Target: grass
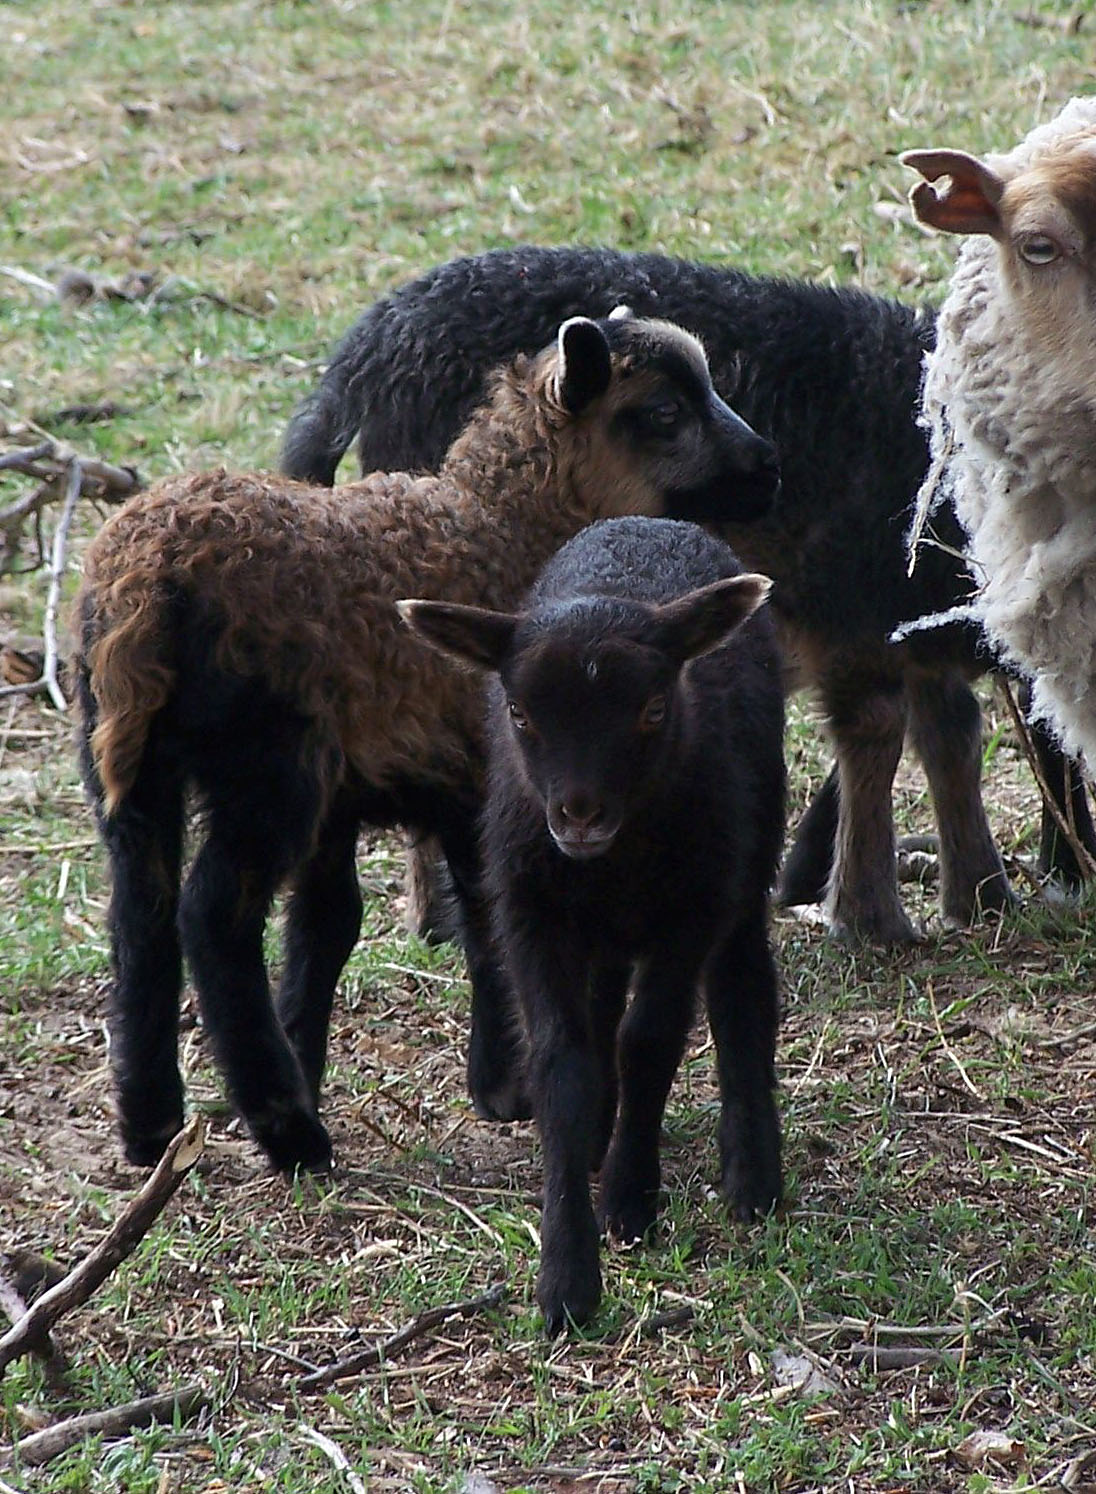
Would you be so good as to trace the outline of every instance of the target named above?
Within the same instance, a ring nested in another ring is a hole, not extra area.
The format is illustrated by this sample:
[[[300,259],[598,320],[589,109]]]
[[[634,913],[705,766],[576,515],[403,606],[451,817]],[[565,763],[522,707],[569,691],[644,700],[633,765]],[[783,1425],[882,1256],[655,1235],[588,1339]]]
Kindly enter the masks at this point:
[[[606,1255],[606,1304],[587,1333],[546,1342],[533,1307],[539,1171],[532,1129],[477,1122],[462,1084],[467,991],[457,954],[424,946],[400,929],[398,846],[362,846],[367,928],[342,982],[325,1103],[341,1165],[326,1183],[274,1180],[230,1118],[193,1019],[182,1034],[189,1099],[210,1118],[208,1155],[138,1252],[57,1332],[71,1369],[59,1388],[29,1359],[0,1380],[0,1435],[8,1445],[34,1424],[199,1378],[216,1402],[201,1422],[83,1444],[43,1470],[0,1468],[10,1488],[88,1491],[350,1490],[458,1491],[474,1471],[504,1489],[972,1493],[1083,1484],[1096,1437],[1096,1274],[1091,1263],[1093,1088],[1091,909],[1043,909],[1023,875],[1034,849],[1035,799],[1005,716],[987,699],[987,802],[1026,904],[1003,924],[960,935],[933,921],[932,889],[905,892],[930,937],[900,955],[844,949],[790,916],[775,920],[787,1011],[779,1050],[789,1201],[785,1214],[746,1232],[731,1226],[713,1189],[715,1100],[709,1051],[699,1038],[672,1095],[665,1146],[666,1203],[655,1242]],[[1091,39],[1047,0],[893,3],[608,5],[464,3],[99,3],[83,7],[2,4],[9,86],[0,92],[0,262],[51,280],[74,268],[105,289],[144,274],[157,290],[133,300],[47,298],[0,270],[0,418],[15,445],[29,420],[148,477],[205,464],[273,465],[290,409],[314,383],[332,341],[373,297],[441,259],[518,239],[652,248],[917,299],[938,298],[954,246],[916,231],[901,205],[908,182],[896,153],[913,145],[1006,146],[1092,80]],[[140,1180],[120,1162],[111,1122],[102,1015],[108,970],[103,867],[75,774],[66,723],[38,701],[0,702],[0,1239],[71,1264],[98,1238]],[[390,1361],[317,1397],[300,1393],[298,1361],[323,1364],[399,1327],[424,1308],[477,1295],[497,1279],[510,1287],[502,1309],[428,1334]],[[809,712],[797,709],[788,736],[793,821],[829,764]],[[46,584],[36,573],[0,584],[3,634],[39,630]],[[850,1346],[871,1341],[945,1347],[951,1358],[875,1371]],[[958,1451],[973,1430],[1005,1431],[1024,1455],[968,1469]],[[903,829],[929,827],[923,781],[905,764],[895,798]],[[816,1396],[781,1381],[777,1351],[812,1360],[831,1384]],[[685,1308],[692,1318],[644,1337],[641,1321]],[[77,425],[65,409],[111,404],[106,419]],[[69,581],[98,513],[81,514]]]

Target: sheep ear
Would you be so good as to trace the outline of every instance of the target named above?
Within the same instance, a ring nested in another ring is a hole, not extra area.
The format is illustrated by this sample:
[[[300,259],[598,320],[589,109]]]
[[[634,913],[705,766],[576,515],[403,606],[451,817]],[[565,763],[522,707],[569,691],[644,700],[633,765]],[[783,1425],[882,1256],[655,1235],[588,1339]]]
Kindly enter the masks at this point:
[[[919,171],[926,180],[917,184],[910,192],[910,202],[919,221],[939,230],[953,233],[998,235],[1002,229],[999,206],[1005,185],[1004,180],[975,157],[959,151],[926,149],[907,151],[900,158],[902,163]],[[942,188],[928,185],[943,177],[949,178],[948,184]]]
[[[497,670],[508,650],[519,619],[512,615],[460,604],[406,598],[395,603],[400,615],[413,630],[438,649],[477,666]]]
[[[745,573],[701,588],[655,609],[656,638],[659,647],[680,665],[718,646],[764,602],[773,584],[768,577],[754,573]]]
[[[611,380],[611,356],[608,342],[602,329],[590,318],[575,316],[560,325],[557,341],[558,362],[557,385],[560,404],[572,414],[578,414],[593,400],[605,392]]]

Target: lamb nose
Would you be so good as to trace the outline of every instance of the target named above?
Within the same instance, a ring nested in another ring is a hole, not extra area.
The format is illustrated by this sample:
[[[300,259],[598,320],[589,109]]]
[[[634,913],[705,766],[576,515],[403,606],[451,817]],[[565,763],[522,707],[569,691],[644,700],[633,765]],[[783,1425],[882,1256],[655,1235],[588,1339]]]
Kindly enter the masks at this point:
[[[594,828],[603,816],[603,807],[599,804],[590,802],[584,798],[560,801],[560,817],[575,829],[582,830]]]

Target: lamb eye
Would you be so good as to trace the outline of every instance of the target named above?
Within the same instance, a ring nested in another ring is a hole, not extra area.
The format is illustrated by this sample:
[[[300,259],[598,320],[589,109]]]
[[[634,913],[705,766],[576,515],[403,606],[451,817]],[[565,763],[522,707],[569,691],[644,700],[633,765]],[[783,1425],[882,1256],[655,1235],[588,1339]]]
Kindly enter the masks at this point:
[[[1026,262],[1034,266],[1043,266],[1051,263],[1062,255],[1059,245],[1050,236],[1039,234],[1031,234],[1020,240],[1018,247],[1019,254]]]
[[[645,732],[653,732],[664,724],[667,713],[667,701],[664,695],[659,694],[648,699],[640,715],[639,722],[639,730]]]
[[[508,704],[508,710],[510,718],[516,730],[523,732],[527,730],[528,726],[528,718],[515,701],[509,699]]]

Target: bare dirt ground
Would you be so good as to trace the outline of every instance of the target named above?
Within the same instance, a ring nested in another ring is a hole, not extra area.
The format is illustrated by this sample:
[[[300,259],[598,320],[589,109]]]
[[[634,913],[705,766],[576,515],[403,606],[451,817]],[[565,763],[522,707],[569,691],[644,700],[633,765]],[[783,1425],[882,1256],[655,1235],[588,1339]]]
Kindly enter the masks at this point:
[[[399,859],[382,843],[363,850],[363,878],[376,899],[384,967],[357,980],[336,1018],[325,1106],[339,1161],[331,1181],[290,1184],[273,1176],[225,1109],[192,1012],[181,1045],[190,1101],[209,1118],[205,1157],[134,1260],[56,1330],[71,1370],[58,1383],[24,1362],[7,1415],[13,1437],[71,1410],[199,1380],[212,1390],[204,1431],[144,1434],[161,1489],[276,1488],[295,1446],[345,1488],[309,1430],[337,1441],[373,1488],[458,1488],[474,1469],[498,1488],[627,1490],[652,1487],[826,1489],[837,1466],[847,1489],[936,1490],[1049,1486],[1084,1489],[1095,1435],[1090,1216],[1096,1053],[1085,929],[1073,915],[1023,915],[981,935],[933,932],[925,946],[896,954],[842,951],[808,922],[783,914],[775,923],[787,991],[780,1068],[790,1194],[783,1217],[745,1235],[729,1227],[712,1190],[715,1095],[702,1033],[669,1110],[665,1151],[666,1217],[654,1244],[608,1257],[606,1310],[587,1339],[542,1341],[530,1292],[536,1261],[539,1174],[533,1128],[477,1121],[463,1094],[464,995],[456,963],[398,954]],[[141,1181],[121,1160],[113,1129],[104,1025],[106,974],[24,983],[4,1001],[0,1047],[0,1228],[8,1249],[38,1252],[68,1267],[99,1238]],[[77,886],[73,862],[97,856],[72,777],[47,771],[67,747],[68,728],[44,707],[24,702],[10,714],[3,765],[31,770],[68,815],[48,822],[57,877]],[[498,1280],[508,1287],[503,1308],[439,1326],[322,1399],[300,1393],[300,1375],[399,1329],[424,1307],[475,1297]],[[991,786],[1003,840],[1030,823],[1031,793],[1008,747],[998,753]],[[63,939],[101,939],[102,892],[61,906]],[[23,829],[0,845],[0,890],[16,898],[29,858]],[[920,792],[912,768],[900,788],[914,817]],[[963,1451],[972,1431],[989,1438],[989,1452]]]

